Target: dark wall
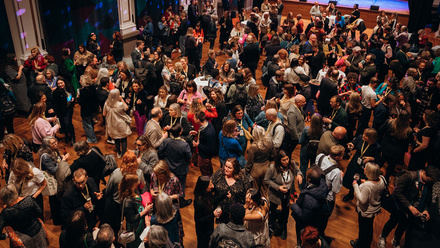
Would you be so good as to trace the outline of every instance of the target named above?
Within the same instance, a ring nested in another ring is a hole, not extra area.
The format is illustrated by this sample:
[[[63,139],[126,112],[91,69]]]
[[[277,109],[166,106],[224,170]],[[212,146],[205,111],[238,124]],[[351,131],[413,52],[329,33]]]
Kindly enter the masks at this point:
[[[46,48],[48,52],[52,54],[59,60],[61,51],[63,47],[69,47],[73,52],[77,50],[79,44],[86,42],[88,35],[92,32],[96,33],[101,46],[101,53],[104,54],[108,52],[112,37],[113,31],[119,31],[119,21],[117,5],[117,0],[65,0],[61,1],[45,0],[39,0],[40,9],[46,40]]]
[[[0,38],[1,36],[0,43],[0,58],[4,58],[7,53],[15,53],[15,50],[13,44],[12,36],[10,30],[9,24],[6,12],[4,1],[0,1]]]

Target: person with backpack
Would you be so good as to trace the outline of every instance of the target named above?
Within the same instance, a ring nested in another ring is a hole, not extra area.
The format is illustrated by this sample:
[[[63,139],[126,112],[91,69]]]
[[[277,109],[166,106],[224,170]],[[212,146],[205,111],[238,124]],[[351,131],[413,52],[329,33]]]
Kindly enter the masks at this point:
[[[15,98],[13,92],[7,88],[3,80],[1,78],[0,80],[0,105],[1,103],[0,110],[0,141],[3,140],[4,134],[4,128],[6,127],[7,131],[10,135],[14,133],[13,119],[16,111]],[[2,146],[0,142],[0,148],[3,148],[3,144]]]
[[[271,109],[266,110],[266,117],[269,122],[269,125],[267,129],[267,134],[270,138],[272,141],[274,148],[278,151],[281,147],[285,137],[286,136],[284,127],[281,121],[277,116],[278,111],[274,108],[269,108]]]
[[[321,235],[328,240],[329,238],[325,236],[325,230],[329,219],[335,206],[336,194],[341,190],[342,184],[343,172],[339,168],[339,164],[342,159],[344,155],[345,149],[342,145],[336,145],[331,147],[329,155],[319,154],[316,158],[315,164],[322,170],[323,170],[326,183],[329,191],[326,197],[326,201],[321,210],[322,218],[318,227]]]
[[[316,154],[318,147],[320,138],[324,132],[322,116],[317,113],[315,113],[311,118],[310,126],[305,127],[301,135],[299,140],[299,144],[301,144],[300,157],[300,169],[303,174],[305,174],[309,166],[309,162],[311,165],[315,162]],[[300,189],[304,189],[306,187],[306,183],[304,182],[300,185]]]
[[[295,220],[296,224],[296,228],[297,244],[301,244],[301,232],[305,227],[309,226],[318,227],[322,217],[321,216],[320,212],[326,202],[326,198],[328,194],[329,190],[325,180],[322,176],[321,169],[315,166],[311,168],[307,171],[306,177],[307,181],[307,188],[301,191],[298,198],[293,197],[290,208],[292,211],[291,215]]]
[[[230,86],[227,95],[227,97],[232,105],[232,106],[239,105],[243,108],[246,106],[248,97],[249,88],[249,84],[245,83],[243,79],[243,74],[239,73],[235,73],[235,83],[231,85]]]

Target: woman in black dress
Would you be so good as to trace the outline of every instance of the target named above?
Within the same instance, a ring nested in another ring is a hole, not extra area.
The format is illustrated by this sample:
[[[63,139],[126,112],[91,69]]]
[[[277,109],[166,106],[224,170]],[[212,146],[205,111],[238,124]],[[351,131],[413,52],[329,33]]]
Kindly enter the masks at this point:
[[[112,36],[113,40],[110,46],[110,49],[111,53],[114,57],[116,62],[122,61],[123,53],[123,48],[122,37],[119,31],[115,31]]]
[[[221,214],[221,210],[219,209],[214,210],[213,199],[213,195],[212,191],[214,186],[208,176],[199,176],[194,190],[194,210],[194,218],[196,227],[197,241],[197,247],[200,248],[208,247],[209,243],[210,237],[214,229],[214,217],[218,218]]]
[[[97,37],[95,33],[91,33],[88,37],[86,42],[87,50],[91,52],[99,58],[100,47],[98,41],[97,42]]]
[[[85,215],[83,211],[78,211],[74,212],[68,219],[65,225],[65,229],[61,233],[59,239],[59,244],[60,248],[85,248],[92,247],[95,243],[93,237],[91,233],[87,231],[87,223]]]
[[[44,229],[42,220],[37,219],[44,214],[32,196],[23,197],[19,197],[15,185],[5,185],[0,191],[0,200],[5,206],[0,215],[0,230],[7,226],[11,227],[22,243],[23,247],[36,248],[44,248],[48,247],[47,239],[47,235]],[[6,234],[0,233],[0,240],[3,240],[7,238]],[[6,229],[7,233],[10,234],[11,229]],[[12,248],[12,241],[11,246]]]
[[[349,193],[343,197],[343,201],[346,202],[352,200],[354,197],[354,190],[352,184],[354,175],[359,174],[361,179],[367,179],[364,173],[364,167],[367,162],[372,162],[380,165],[381,154],[381,150],[380,146],[377,142],[378,136],[376,130],[372,128],[368,128],[364,130],[363,134],[358,136],[351,142],[346,145],[351,150],[356,148],[356,153],[355,153],[347,167],[343,180],[343,186],[349,189]]]
[[[130,99],[131,104],[129,108],[133,111],[133,114],[135,118],[136,128],[138,135],[140,136],[143,134],[146,121],[147,105],[147,98],[148,94],[146,90],[144,89],[142,83],[137,79],[135,79],[132,84],[132,90],[131,101]]]
[[[428,109],[424,112],[423,119],[425,126],[421,129],[415,127],[414,130],[416,134],[415,146],[411,152],[411,158],[408,166],[408,170],[413,171],[419,170],[425,168],[427,162],[437,166],[439,164],[435,164],[430,160],[435,156],[432,156],[432,149],[435,139],[437,135],[436,125],[437,127],[437,119],[436,112]]]
[[[63,131],[65,135],[65,143],[73,145],[75,142],[75,131],[72,123],[72,119],[74,108],[74,97],[75,95],[67,86],[64,79],[61,77],[59,77],[57,83],[57,88],[53,91],[52,96],[53,108],[60,121]]]

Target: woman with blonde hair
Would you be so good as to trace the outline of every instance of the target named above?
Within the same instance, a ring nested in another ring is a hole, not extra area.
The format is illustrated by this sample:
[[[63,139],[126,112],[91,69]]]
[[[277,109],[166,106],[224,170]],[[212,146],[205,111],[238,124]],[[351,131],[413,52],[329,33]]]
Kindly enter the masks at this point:
[[[40,207],[44,212],[43,202],[43,198],[42,191],[47,187],[47,182],[42,172],[38,169],[32,166],[32,164],[20,158],[16,158],[13,164],[11,173],[7,184],[11,184],[15,186],[20,197],[32,196],[37,202]]]
[[[46,107],[46,103],[42,102],[38,102],[40,103],[35,104],[29,117],[28,118],[31,128],[32,137],[34,146],[38,148],[40,147],[43,139],[48,136],[53,136],[59,131],[60,126],[57,122],[52,128],[51,122],[55,122],[56,118],[54,117],[46,119],[45,115]]]
[[[146,184],[144,176],[142,170],[138,169],[138,164],[137,157],[133,151],[128,150],[122,158],[122,162],[117,169],[113,171],[109,178],[107,185],[103,192],[103,196],[105,197],[105,206],[103,217],[105,222],[110,224],[114,230],[119,230],[120,224],[120,219],[114,217],[116,216],[120,216],[121,203],[121,199],[118,188],[124,176],[129,174],[138,176],[139,187],[138,185],[137,190],[141,190]]]
[[[126,220],[126,230],[135,232],[135,241],[125,244],[124,245],[128,248],[137,248],[141,243],[140,236],[146,226],[146,215],[152,210],[153,204],[148,205],[144,208],[142,205],[142,198],[134,191],[139,187],[140,181],[138,175],[130,174],[125,174],[119,184],[119,194],[122,207],[122,215]],[[117,216],[111,216],[111,218],[115,218]]]
[[[31,53],[28,58],[29,59],[25,60],[23,65],[25,69],[26,68],[30,69],[30,78],[32,83],[36,83],[36,76],[40,73],[46,68],[47,64],[45,61],[44,57],[40,52],[40,51],[37,45],[36,47],[31,48]]]
[[[353,247],[370,247],[373,235],[373,229],[374,219],[381,209],[381,196],[386,187],[386,180],[381,176],[380,167],[374,163],[369,162],[365,164],[364,173],[368,180],[360,180],[362,181],[354,180],[352,181],[357,201],[357,207],[359,227],[358,239],[349,241]]]
[[[274,149],[273,144],[263,127],[256,126],[252,132],[253,140],[252,144],[248,147],[247,163],[245,169],[246,174],[251,175],[254,180],[253,183],[253,187],[260,190],[263,196],[267,197],[267,185],[264,184],[264,177],[270,164],[270,161],[275,155],[276,150]]]
[[[164,68],[163,69],[161,73],[161,74],[164,84],[168,91],[170,91],[170,85],[173,74],[175,77],[175,71],[173,65],[173,63],[171,59],[166,59]]]
[[[245,108],[246,114],[248,114],[249,118],[254,121],[256,117],[261,111],[261,109],[264,105],[264,100],[260,93],[260,89],[259,85],[255,84],[250,84],[249,87],[247,101]]]
[[[9,176],[12,164],[16,158],[21,158],[28,162],[33,163],[34,162],[33,158],[33,154],[31,149],[31,145],[29,142],[25,141],[18,136],[14,134],[8,134],[3,138],[2,143],[5,149],[4,151],[2,164],[1,169],[6,169],[5,176],[5,181],[8,181]]]
[[[119,89],[114,89],[110,91],[107,101],[104,106],[103,114],[106,118],[106,131],[109,136],[115,140],[115,144],[117,151],[117,155],[120,159],[127,149],[127,138],[131,133],[130,125],[132,120],[126,113],[128,107],[120,94]]]
[[[86,135],[88,143],[97,143],[97,139],[95,134],[93,118],[94,114],[98,111],[99,105],[97,93],[96,88],[93,84],[92,78],[88,75],[82,75],[80,78],[81,89],[79,91],[78,102],[81,107],[81,111],[82,125]]]
[[[120,62],[117,62],[116,67],[117,68],[113,73],[111,77],[112,77],[112,82],[116,82],[120,75],[119,75],[120,73],[123,69],[128,70],[132,75],[132,72],[130,71],[128,66],[126,62],[122,61],[118,61]]]
[[[174,207],[171,197],[163,192],[158,194],[155,200],[155,205],[156,213],[151,217],[150,224],[153,225],[158,225],[163,227],[167,230],[168,234],[168,238],[170,239],[171,243],[175,245],[179,245],[183,244],[183,236],[180,235],[179,228],[179,221],[180,215],[179,210]]]
[[[203,102],[199,101],[193,101],[188,112],[188,120],[192,125],[195,131],[198,132],[200,125],[196,123],[194,118],[196,113],[200,111],[204,112],[206,117],[206,120],[210,121],[213,119],[218,117],[218,114],[216,108],[209,103],[203,104]]]
[[[228,85],[233,82],[234,82],[235,78],[235,73],[234,69],[232,69],[229,61],[225,61],[220,70],[220,81],[227,84]]]
[[[182,125],[182,132],[181,136],[183,137],[188,135],[191,129],[187,119],[182,115],[180,104],[176,103],[174,103],[170,105],[168,115],[164,116],[162,120],[161,125],[164,130],[169,132],[170,129],[174,126],[178,124]]]
[[[280,58],[279,62],[281,69],[286,69],[290,67],[290,61],[288,57],[288,53],[286,49],[281,49],[276,53],[278,54]]]
[[[167,103],[167,101],[170,96],[168,89],[164,86],[161,86],[159,89],[158,93],[159,94],[154,97],[154,107],[159,107],[163,109],[166,107]]]

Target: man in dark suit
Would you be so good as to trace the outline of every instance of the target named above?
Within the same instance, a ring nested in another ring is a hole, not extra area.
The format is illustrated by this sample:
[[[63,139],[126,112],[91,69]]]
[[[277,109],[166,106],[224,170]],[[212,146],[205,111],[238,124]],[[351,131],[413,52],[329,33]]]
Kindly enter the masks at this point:
[[[195,26],[198,20],[199,16],[198,8],[197,4],[197,0],[194,0],[190,2],[192,3],[188,6],[188,18],[192,27],[196,27]]]
[[[87,221],[87,225],[90,232],[94,228],[96,223],[97,207],[95,208],[102,196],[93,178],[89,178],[86,171],[82,168],[78,168],[73,174],[73,183],[69,185],[67,189],[64,193],[61,200],[61,213],[63,221],[68,219],[68,218],[73,212],[78,210],[84,212]]]
[[[145,42],[141,40],[137,40],[136,43],[136,47],[131,53],[132,62],[135,68],[139,68],[139,61],[142,60],[143,56],[143,51],[145,47]]]
[[[328,124],[328,130],[334,131],[333,130],[338,126],[342,126],[346,128],[347,128],[348,124],[348,116],[344,108],[341,107],[342,99],[339,95],[336,95],[330,98],[330,106],[332,109],[331,115],[328,117],[324,117],[323,119],[324,123]]]
[[[338,94],[337,80],[339,73],[340,72],[336,69],[332,71],[331,76],[330,78],[324,78],[321,82],[319,92],[320,90],[319,96],[317,100],[317,104],[319,111],[322,116],[329,116],[331,112],[331,108],[329,102],[331,98],[332,97]]]
[[[188,60],[187,57],[182,57],[180,60],[181,64],[182,62],[183,69],[182,73],[186,75],[186,76],[189,80],[193,80],[196,77],[197,71],[195,66],[191,64],[188,64]]]

